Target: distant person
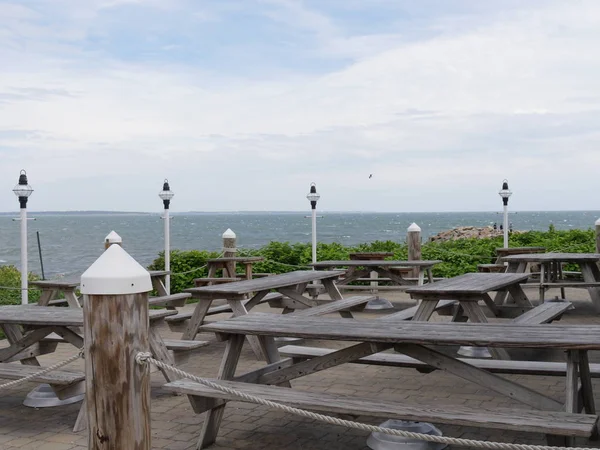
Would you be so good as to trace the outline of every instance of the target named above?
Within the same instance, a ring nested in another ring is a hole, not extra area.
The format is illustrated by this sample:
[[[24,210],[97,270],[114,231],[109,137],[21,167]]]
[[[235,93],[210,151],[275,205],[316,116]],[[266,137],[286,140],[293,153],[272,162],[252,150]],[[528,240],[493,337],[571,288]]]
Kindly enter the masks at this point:
[[[501,223],[500,227],[500,231],[504,230],[503,229],[503,225]]]
[[[497,224],[498,223],[494,222],[493,227],[494,230],[497,230]]]
[[[509,225],[509,231],[512,232],[513,230],[513,226],[512,221]]]

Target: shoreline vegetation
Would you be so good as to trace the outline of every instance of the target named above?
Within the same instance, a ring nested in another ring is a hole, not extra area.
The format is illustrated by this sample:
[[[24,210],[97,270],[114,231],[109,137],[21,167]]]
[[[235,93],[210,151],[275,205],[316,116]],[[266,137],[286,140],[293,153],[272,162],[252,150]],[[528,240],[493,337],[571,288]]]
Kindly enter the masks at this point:
[[[496,259],[495,249],[503,246],[502,232],[488,227],[461,227],[440,233],[422,244],[422,260],[442,260],[433,269],[434,276],[446,278],[477,271],[477,265],[491,263]],[[510,234],[509,247],[541,246],[550,252],[595,253],[595,233],[593,229],[558,231],[551,225],[547,231],[515,231]],[[239,249],[239,256],[262,256],[266,261],[254,264],[254,271],[258,273],[281,273],[310,268],[311,256],[311,243],[294,243],[273,241],[258,249]],[[193,279],[207,276],[206,259],[220,257],[219,252],[200,250],[171,250],[171,292],[176,293],[193,286]],[[337,243],[319,243],[317,247],[317,260],[349,260],[349,253],[358,252],[392,252],[394,256],[387,259],[408,260],[407,243],[388,240],[347,246]],[[20,304],[20,274],[17,267],[9,265],[0,266],[0,304]],[[162,251],[155,260],[148,266],[148,270],[162,270],[164,266],[164,254]],[[31,289],[30,298],[34,303],[39,296],[39,291]],[[40,279],[36,273],[30,273],[30,280]]]
[[[493,263],[496,259],[495,249],[503,246],[502,232],[498,230],[486,237],[489,228],[464,227],[464,237],[455,237],[462,233],[451,233],[454,238],[429,240],[422,244],[422,260],[442,260],[433,269],[434,276],[448,278],[471,272],[476,272],[478,264]],[[557,231],[552,224],[547,231],[516,231],[510,234],[509,247],[544,247],[548,252],[595,253],[595,233],[593,229]],[[254,271],[258,273],[281,273],[310,268],[311,256],[311,243],[272,242],[260,248],[251,250],[239,248],[238,256],[262,256],[266,261],[254,264]],[[193,286],[193,279],[207,276],[206,260],[221,256],[218,252],[199,250],[182,251],[171,250],[171,292],[176,293]],[[358,252],[391,252],[395,255],[387,259],[408,260],[407,243],[389,241],[377,241],[351,246],[345,246],[338,243],[318,243],[317,248],[317,259],[321,261],[328,260],[349,260],[349,253]],[[162,270],[164,266],[164,252],[160,254],[150,265],[148,270]],[[484,230],[475,235],[476,230]]]

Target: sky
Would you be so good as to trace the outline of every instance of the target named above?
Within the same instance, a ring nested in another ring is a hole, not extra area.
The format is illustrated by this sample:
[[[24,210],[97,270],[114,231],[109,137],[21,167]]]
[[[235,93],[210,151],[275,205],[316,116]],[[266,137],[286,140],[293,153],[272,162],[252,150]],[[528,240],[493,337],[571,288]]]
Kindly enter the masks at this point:
[[[0,1],[0,212],[19,209],[12,190],[23,168],[34,190],[28,205],[33,211],[79,210],[159,211],[163,205],[157,195],[167,177],[175,194],[172,211],[298,211],[310,208],[306,196],[313,181],[321,195],[318,208],[331,211],[489,211],[503,208],[498,192],[505,178],[514,193],[508,206],[515,210],[598,210],[600,181],[600,5],[599,1],[501,0],[67,0]]]

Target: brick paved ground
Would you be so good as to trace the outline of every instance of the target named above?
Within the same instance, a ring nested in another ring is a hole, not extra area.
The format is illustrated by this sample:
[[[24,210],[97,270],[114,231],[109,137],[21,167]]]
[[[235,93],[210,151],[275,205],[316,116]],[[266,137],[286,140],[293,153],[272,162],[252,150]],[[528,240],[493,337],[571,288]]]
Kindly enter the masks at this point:
[[[527,407],[440,371],[422,375],[415,370],[350,364],[309,376],[293,382],[294,387],[315,391],[365,395],[403,402],[420,403],[456,404],[488,407],[507,406]],[[245,403],[232,402],[228,405],[214,450],[238,449],[285,450],[367,450],[365,432],[323,424]],[[21,405],[25,396],[36,385],[29,383],[4,391],[0,396],[0,449],[7,450],[84,450],[87,443],[87,432],[72,433],[71,429],[75,421],[80,403],[58,408],[33,409]],[[195,415],[185,396],[174,396],[160,389],[164,379],[159,373],[154,373],[152,392],[152,423],[153,449],[194,449],[204,415]],[[498,431],[439,425],[444,434],[450,436],[512,442],[545,444],[543,436],[526,433]],[[197,375],[211,377],[216,375],[225,344],[217,341],[211,335],[201,335],[197,339],[210,340],[211,344],[194,354],[182,368]],[[568,297],[576,300],[576,310],[568,313],[562,320],[573,323],[600,323],[600,316],[595,314],[584,290],[568,291]],[[511,376],[516,380],[560,400],[564,400],[564,379],[557,377]],[[74,348],[61,343],[56,353],[42,357],[43,364],[50,364],[65,359],[74,353]],[[245,346],[239,372],[260,366],[250,349]],[[398,309],[414,304],[405,294],[383,295],[392,300]],[[541,360],[562,355],[519,355]],[[165,337],[180,337],[165,326],[163,332]],[[379,313],[363,313],[361,317],[376,317]],[[591,361],[600,362],[600,355],[592,354]],[[585,440],[579,440],[578,445],[588,446]],[[599,380],[594,380],[594,387],[598,389]],[[362,417],[364,422],[377,423]],[[73,365],[83,367],[82,361]],[[445,317],[435,320],[449,320]]]

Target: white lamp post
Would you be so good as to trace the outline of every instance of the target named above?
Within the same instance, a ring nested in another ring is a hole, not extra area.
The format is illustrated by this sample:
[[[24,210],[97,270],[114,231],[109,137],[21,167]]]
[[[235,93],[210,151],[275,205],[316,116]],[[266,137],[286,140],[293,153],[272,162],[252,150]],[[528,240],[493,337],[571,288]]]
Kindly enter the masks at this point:
[[[167,179],[165,178],[162,191],[159,192],[159,197],[162,199],[164,207],[164,239],[165,249],[164,253],[165,267],[165,271],[170,271],[170,219],[169,214],[170,200],[174,197],[174,193],[170,191],[170,187]],[[168,295],[170,293],[170,274],[167,274],[165,278],[165,287]]]
[[[316,210],[317,202],[320,198],[320,196],[316,190],[316,185],[313,181],[310,186],[310,190],[306,198],[310,201],[312,213],[312,263],[317,263],[317,247],[316,224]]]
[[[25,170],[21,170],[18,183],[13,190],[13,191],[19,200],[20,206],[20,222],[21,244],[21,294],[22,304],[28,304],[28,263],[27,240],[27,212],[26,208],[28,199],[34,190],[29,186],[27,176]]]
[[[508,248],[508,233],[509,229],[508,220],[508,203],[509,197],[513,194],[509,189],[507,179],[503,180],[502,189],[498,192],[503,201],[503,224],[504,240],[503,244],[504,248]]]

